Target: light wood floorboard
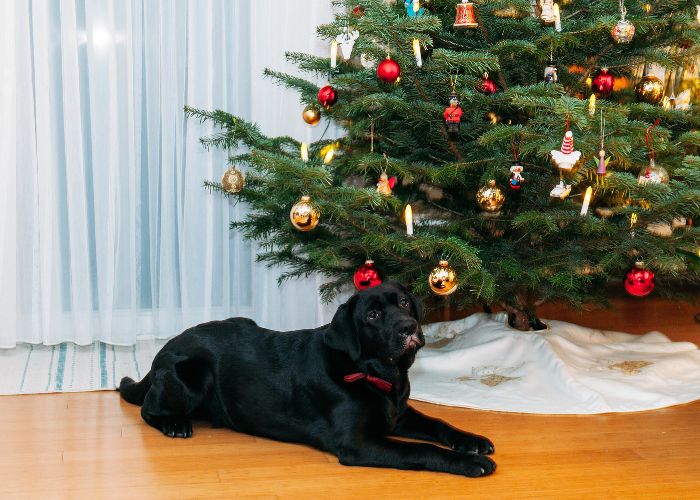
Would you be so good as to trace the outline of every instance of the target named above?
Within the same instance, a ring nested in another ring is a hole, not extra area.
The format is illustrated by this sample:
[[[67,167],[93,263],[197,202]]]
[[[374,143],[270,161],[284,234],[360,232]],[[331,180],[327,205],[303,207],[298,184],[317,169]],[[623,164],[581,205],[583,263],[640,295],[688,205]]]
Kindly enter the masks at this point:
[[[0,499],[51,498],[91,499],[98,498],[294,498],[334,500],[344,498],[488,498],[673,499],[700,498],[700,402],[650,412],[588,416],[542,416],[478,411],[414,403],[419,410],[446,420],[463,429],[489,436],[496,443],[497,474],[477,480],[437,473],[343,467],[334,456],[303,446],[276,442],[198,424],[193,439],[167,439],[140,419],[139,409],[120,400],[116,392],[0,397]],[[660,328],[676,340],[700,341],[700,332],[692,320],[693,308],[665,302],[650,309],[646,303],[623,301],[614,312],[581,315],[559,311],[556,317],[584,324],[637,332]],[[552,317],[556,311],[545,311],[542,317]]]

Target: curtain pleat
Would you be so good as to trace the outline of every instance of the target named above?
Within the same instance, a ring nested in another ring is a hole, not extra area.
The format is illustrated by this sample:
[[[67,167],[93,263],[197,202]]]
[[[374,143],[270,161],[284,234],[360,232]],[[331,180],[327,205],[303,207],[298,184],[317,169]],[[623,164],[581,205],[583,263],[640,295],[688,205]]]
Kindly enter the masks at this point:
[[[29,0],[22,2],[0,2],[0,64],[9,76],[0,81],[0,236],[0,347],[12,347],[18,342],[54,344],[65,341],[87,344],[97,340],[125,346],[140,337],[169,338],[195,323],[237,315],[252,317],[265,327],[280,329],[313,327],[327,321],[333,308],[318,303],[318,278],[277,286],[278,271],[255,262],[256,246],[228,230],[229,220],[245,217],[246,208],[202,189],[203,179],[219,180],[227,165],[227,152],[203,151],[197,139],[214,131],[210,125],[184,119],[183,106],[227,110],[257,122],[269,135],[288,134],[307,141],[319,138],[320,130],[309,130],[299,118],[300,108],[297,94],[279,88],[261,76],[265,66],[296,73],[284,59],[285,50],[326,53],[326,45],[316,39],[315,26],[331,19],[328,0],[309,0],[304,7],[272,0]]]

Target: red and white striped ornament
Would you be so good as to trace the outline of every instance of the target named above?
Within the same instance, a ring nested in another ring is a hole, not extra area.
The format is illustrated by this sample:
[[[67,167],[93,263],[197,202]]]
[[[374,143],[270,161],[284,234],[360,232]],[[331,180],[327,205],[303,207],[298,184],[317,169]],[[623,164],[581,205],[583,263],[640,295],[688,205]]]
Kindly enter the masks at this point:
[[[574,142],[573,133],[569,130],[567,130],[564,137],[560,150],[552,150],[551,153],[552,157],[558,168],[565,170],[571,170],[581,157],[581,151],[574,151]]]

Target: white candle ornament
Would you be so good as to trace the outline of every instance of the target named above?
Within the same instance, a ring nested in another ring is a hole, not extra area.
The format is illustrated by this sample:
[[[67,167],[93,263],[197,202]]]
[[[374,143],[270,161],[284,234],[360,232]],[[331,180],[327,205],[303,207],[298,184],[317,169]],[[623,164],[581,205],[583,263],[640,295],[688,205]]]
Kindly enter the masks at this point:
[[[411,205],[410,204],[406,206],[404,216],[406,225],[407,235],[409,236],[413,236],[413,217]]]
[[[586,190],[583,203],[580,214],[581,216],[585,216],[587,214],[590,202],[592,195],[592,188],[590,185]]]
[[[331,43],[330,56],[331,64],[331,68],[336,68],[337,66],[338,43],[335,39],[334,39]]]
[[[418,68],[422,68],[422,58],[420,45],[420,41],[417,39],[413,39],[413,49],[416,61],[416,64]]]

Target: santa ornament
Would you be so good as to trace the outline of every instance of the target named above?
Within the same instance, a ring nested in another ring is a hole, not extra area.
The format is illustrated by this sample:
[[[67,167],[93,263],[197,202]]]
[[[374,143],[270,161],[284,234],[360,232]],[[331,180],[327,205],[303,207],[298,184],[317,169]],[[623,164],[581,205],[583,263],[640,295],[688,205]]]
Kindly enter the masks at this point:
[[[444,111],[444,116],[449,134],[455,134],[459,133],[460,127],[461,117],[463,113],[462,109],[459,105],[459,101],[455,92],[453,92],[450,97],[449,106]]]
[[[557,167],[563,170],[572,170],[574,166],[579,160],[582,152],[574,150],[574,144],[573,133],[569,130],[567,130],[564,137],[560,150],[552,150],[551,153],[553,159]]]

